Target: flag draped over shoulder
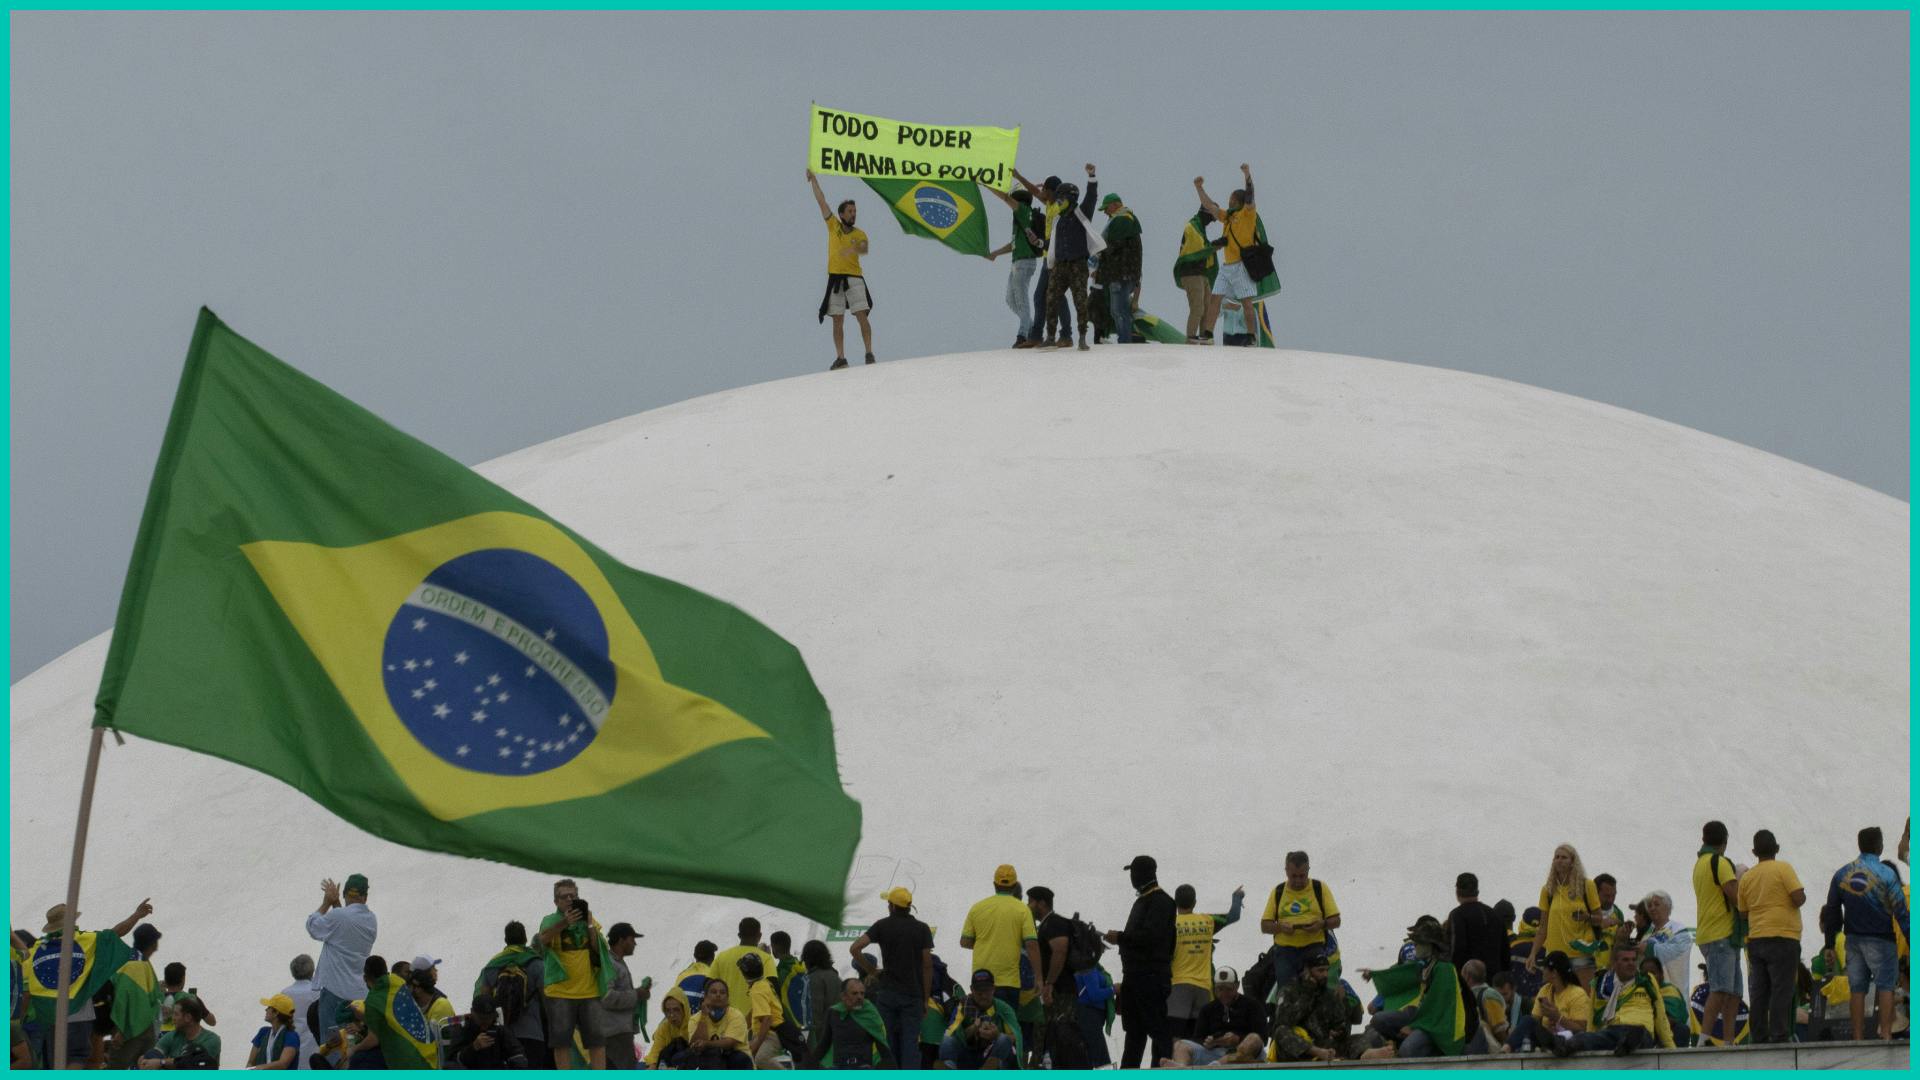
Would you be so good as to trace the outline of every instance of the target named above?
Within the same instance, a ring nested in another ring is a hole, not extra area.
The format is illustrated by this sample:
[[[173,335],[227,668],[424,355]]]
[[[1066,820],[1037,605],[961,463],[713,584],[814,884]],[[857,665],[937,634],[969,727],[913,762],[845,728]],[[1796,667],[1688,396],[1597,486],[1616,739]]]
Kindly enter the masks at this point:
[[[123,1037],[130,1038],[138,1036],[156,1026],[163,989],[150,963],[144,960],[127,960],[112,977],[113,993],[110,1014],[112,1025]]]
[[[435,1069],[439,1067],[436,1039],[425,1013],[414,1000],[406,982],[396,975],[388,974],[369,989],[364,1008],[364,1018],[370,1033],[376,1036],[388,1069]]]
[[[77,932],[67,958],[71,973],[69,987],[69,1015],[90,1002],[132,956],[132,949],[113,931],[105,930],[94,932]],[[60,935],[48,934],[35,944],[25,974],[32,1018],[43,1024],[52,1023],[56,1016],[59,969]]]
[[[978,185],[970,181],[899,180],[863,178],[865,183],[882,198],[906,233],[934,239],[961,253],[984,256],[989,253],[988,224],[982,205]]]
[[[1383,997],[1383,1012],[1403,1008],[1417,999],[1417,1009],[1409,1028],[1427,1032],[1445,1055],[1457,1055],[1463,1051],[1467,1030],[1467,1015],[1464,1011],[1459,979],[1452,963],[1437,961],[1427,967],[1424,993],[1422,989],[1423,964],[1411,960],[1374,973],[1372,982]]]
[[[628,568],[535,508],[269,355],[202,310],[142,518],[97,699],[95,724],[217,756],[280,778],[359,827],[397,843],[600,880],[754,899],[834,925],[839,921],[861,813],[839,784],[830,714],[795,647],[737,609],[684,586]],[[702,816],[695,792],[778,809],[778,813]]]
[[[486,962],[475,981],[472,993],[476,996],[488,989],[488,976],[495,972],[516,966],[524,969],[534,959],[541,955],[529,946],[507,946]]]

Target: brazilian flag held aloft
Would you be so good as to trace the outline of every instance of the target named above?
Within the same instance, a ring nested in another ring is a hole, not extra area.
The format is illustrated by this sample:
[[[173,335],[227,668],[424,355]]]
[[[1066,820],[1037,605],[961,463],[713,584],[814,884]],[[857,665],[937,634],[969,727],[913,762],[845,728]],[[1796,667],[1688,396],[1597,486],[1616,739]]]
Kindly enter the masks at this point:
[[[796,648],[738,609],[686,587],[627,567],[544,513],[271,356],[201,310],[137,538],[96,703],[96,725],[222,757],[285,781],[357,826],[397,843],[598,880],[752,899],[836,925],[862,817],[839,783],[830,713]],[[700,816],[701,797],[725,793],[781,812]]]
[[[900,180],[863,178],[865,183],[885,201],[905,233],[934,239],[964,254],[986,256],[990,251],[987,217],[983,211],[978,185],[971,181]]]

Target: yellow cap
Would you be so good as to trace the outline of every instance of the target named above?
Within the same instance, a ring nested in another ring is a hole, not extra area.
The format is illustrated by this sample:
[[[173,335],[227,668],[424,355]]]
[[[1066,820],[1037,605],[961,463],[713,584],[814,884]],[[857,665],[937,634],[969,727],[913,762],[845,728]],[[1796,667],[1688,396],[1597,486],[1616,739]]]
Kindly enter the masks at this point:
[[[881,894],[882,898],[892,906],[902,908],[911,908],[913,904],[913,897],[911,892],[904,887],[895,887],[890,890]]]
[[[295,1004],[290,996],[286,994],[277,994],[267,998],[260,999],[260,1003],[289,1018],[293,1016],[295,1009]]]
[[[1008,887],[1018,883],[1018,876],[1014,867],[1010,864],[1001,864],[996,870],[994,876],[994,883],[996,887]]]

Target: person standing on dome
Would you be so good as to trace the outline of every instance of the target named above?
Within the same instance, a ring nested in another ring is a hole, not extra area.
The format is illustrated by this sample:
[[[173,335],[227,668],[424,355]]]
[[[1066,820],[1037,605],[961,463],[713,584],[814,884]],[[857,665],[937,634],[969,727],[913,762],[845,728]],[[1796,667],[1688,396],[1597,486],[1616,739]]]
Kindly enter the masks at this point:
[[[1033,194],[1023,187],[1008,194],[987,186],[988,191],[1008,206],[1013,215],[1012,241],[989,253],[990,261],[1011,252],[1012,266],[1006,293],[1006,302],[1019,321],[1014,349],[1034,348],[1039,344],[1034,284],[1041,267],[1041,254],[1045,249],[1044,220],[1035,221],[1039,214],[1033,208]]]
[[[807,169],[806,175],[827,229],[828,247],[828,284],[819,309],[819,319],[832,318],[836,358],[829,370],[846,368],[848,364],[844,354],[844,317],[853,314],[859,325],[865,351],[865,364],[875,364],[870,320],[871,300],[859,259],[870,251],[867,233],[856,227],[857,209],[854,199],[842,200],[836,211],[830,210],[813,170]]]
[[[1536,936],[1527,964],[1528,971],[1536,970],[1538,959],[1543,953],[1561,952],[1568,955],[1573,974],[1583,990],[1588,988],[1595,973],[1591,956],[1577,955],[1572,943],[1584,939],[1584,931],[1601,905],[1598,887],[1587,877],[1576,849],[1571,844],[1561,844],[1555,849],[1548,877],[1541,890],[1539,904],[1542,913],[1542,925]]]
[[[1240,165],[1244,185],[1230,194],[1228,207],[1223,209],[1209,197],[1204,187],[1204,178],[1196,177],[1194,181],[1203,209],[1222,223],[1225,244],[1220,268],[1213,287],[1213,295],[1240,304],[1251,344],[1257,341],[1260,322],[1258,311],[1257,284],[1243,260],[1245,249],[1258,244],[1260,221],[1255,205],[1254,190],[1249,164]]]
[[[1078,347],[1083,351],[1090,348],[1088,340],[1092,315],[1088,307],[1088,260],[1105,249],[1105,242],[1092,224],[1098,189],[1095,166],[1086,164],[1087,188],[1083,201],[1074,184],[1062,184],[1055,192],[1055,204],[1059,206],[1047,256],[1050,273],[1047,297],[1048,318],[1065,317],[1067,296],[1071,292],[1079,337]],[[1070,327],[1063,327],[1061,339],[1053,347],[1064,348],[1073,344]]]
[[[336,1015],[343,1004],[366,997],[362,971],[377,938],[377,918],[367,905],[369,882],[363,874],[348,875],[343,888],[330,879],[321,882],[323,897],[320,907],[306,918],[306,931],[313,940],[323,943],[314,978],[319,987],[318,1014],[324,1030],[315,1034],[324,1042],[331,1038],[340,1026]]]

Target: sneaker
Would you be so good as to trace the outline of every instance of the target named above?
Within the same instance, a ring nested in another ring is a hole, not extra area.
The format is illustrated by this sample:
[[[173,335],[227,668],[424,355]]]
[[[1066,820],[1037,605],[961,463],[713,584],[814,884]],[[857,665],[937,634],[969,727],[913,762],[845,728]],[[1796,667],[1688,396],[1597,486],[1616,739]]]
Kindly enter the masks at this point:
[[[876,360],[874,354],[870,352],[866,352],[864,362],[869,365],[875,364]]]
[[[1198,345],[1203,344],[1203,340],[1197,336],[1190,336],[1186,338],[1186,343],[1190,345]]]
[[[1048,347],[1055,349],[1064,349],[1073,347],[1074,342],[1071,337],[1062,337]]]
[[[1021,338],[1011,347],[1015,349],[1029,349],[1037,347],[1038,343],[1032,339]]]
[[[843,356],[836,359],[830,367],[830,370],[836,370],[848,367],[848,362]]]
[[[1078,351],[1089,351],[1090,347],[1086,338],[1082,337],[1078,344]]]
[[[1214,334],[1210,331],[1203,330],[1199,336],[1201,343],[1211,343],[1214,339]]]
[[[1550,1046],[1551,1052],[1555,1058],[1566,1058],[1571,1056],[1574,1052],[1572,1041],[1555,1035],[1551,1037]]]

